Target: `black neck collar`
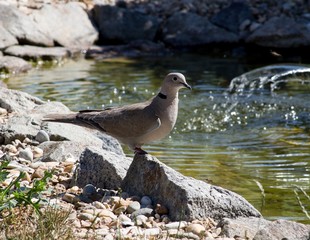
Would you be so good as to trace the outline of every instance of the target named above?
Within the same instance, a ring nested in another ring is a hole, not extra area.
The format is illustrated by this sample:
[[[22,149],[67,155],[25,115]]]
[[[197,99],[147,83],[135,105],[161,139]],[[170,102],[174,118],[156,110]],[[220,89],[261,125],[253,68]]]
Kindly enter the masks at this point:
[[[158,97],[160,97],[162,99],[167,99],[167,95],[163,94],[160,92],[158,93]]]

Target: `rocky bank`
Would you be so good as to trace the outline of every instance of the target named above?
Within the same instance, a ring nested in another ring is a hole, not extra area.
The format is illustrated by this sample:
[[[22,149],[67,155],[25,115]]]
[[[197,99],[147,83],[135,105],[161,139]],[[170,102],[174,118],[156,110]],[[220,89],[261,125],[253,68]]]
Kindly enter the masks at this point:
[[[5,181],[1,183],[1,187],[5,187],[23,171],[27,175],[20,184],[31,188],[35,180],[43,177],[45,170],[54,170],[53,175],[49,181],[49,191],[44,193],[43,197],[49,205],[70,212],[68,221],[77,239],[115,239],[121,236],[124,239],[142,238],[153,239],[242,239],[266,240],[270,239],[309,240],[310,234],[310,226],[284,220],[271,221],[265,220],[257,210],[241,196],[228,190],[182,175],[164,164],[151,155],[136,155],[131,159],[125,156],[118,142],[114,139],[100,132],[69,124],[42,122],[42,117],[48,113],[59,112],[69,112],[69,108],[58,102],[46,102],[22,92],[0,87],[0,155],[1,163],[5,159],[9,161],[7,168],[10,174]],[[41,209],[48,207],[42,202]]]
[[[205,1],[199,0],[178,0],[168,1],[160,0],[156,1],[142,0],[99,0],[95,1],[87,0],[81,1],[41,0],[0,0],[0,70],[11,72],[19,72],[28,71],[32,66],[28,60],[51,60],[58,61],[70,57],[75,57],[80,55],[90,58],[103,58],[117,56],[132,56],[165,54],[169,50],[177,48],[206,47],[211,50],[215,45],[242,46],[261,46],[272,50],[277,49],[308,48],[310,44],[310,1],[298,0],[294,1],[218,0]]]

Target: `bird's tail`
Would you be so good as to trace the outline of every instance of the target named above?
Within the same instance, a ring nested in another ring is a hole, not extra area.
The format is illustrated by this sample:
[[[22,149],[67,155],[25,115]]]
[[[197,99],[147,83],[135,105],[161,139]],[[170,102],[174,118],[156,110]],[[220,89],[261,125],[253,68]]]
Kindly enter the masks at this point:
[[[51,114],[44,116],[43,121],[52,122],[70,123],[74,124],[78,124],[77,117],[76,119],[77,113],[70,113],[68,114]]]

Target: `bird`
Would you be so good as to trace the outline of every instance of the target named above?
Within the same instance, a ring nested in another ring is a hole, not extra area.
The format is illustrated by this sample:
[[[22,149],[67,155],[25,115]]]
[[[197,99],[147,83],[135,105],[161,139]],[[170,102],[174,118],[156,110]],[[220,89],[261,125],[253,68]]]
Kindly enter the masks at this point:
[[[182,73],[172,72],[165,77],[162,83],[158,94],[147,101],[118,107],[112,107],[98,110],[96,109],[92,110],[88,109],[77,112],[65,114],[50,114],[45,116],[43,121],[52,122],[70,123],[99,130],[115,138],[121,143],[129,146],[129,148],[133,150],[135,154],[148,154],[142,148],[143,145],[166,137],[174,127],[178,114],[178,104],[179,100],[178,95],[179,90],[183,88],[192,89],[190,85],[187,82],[185,77]]]

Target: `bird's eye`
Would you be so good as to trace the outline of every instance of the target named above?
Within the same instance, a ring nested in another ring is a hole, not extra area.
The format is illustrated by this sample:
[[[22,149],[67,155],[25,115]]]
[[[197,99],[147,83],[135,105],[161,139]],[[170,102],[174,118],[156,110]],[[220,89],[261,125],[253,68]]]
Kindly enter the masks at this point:
[[[173,77],[173,80],[176,81],[177,79],[177,77]]]

